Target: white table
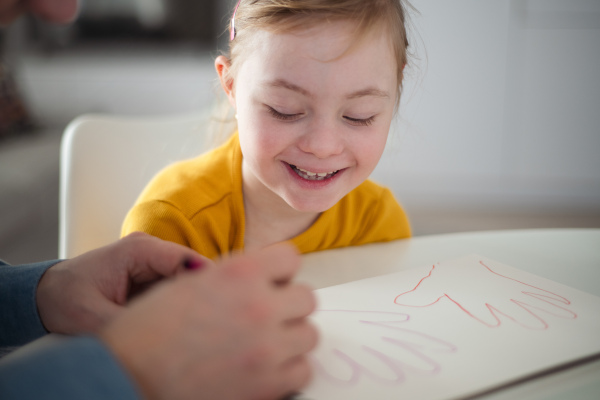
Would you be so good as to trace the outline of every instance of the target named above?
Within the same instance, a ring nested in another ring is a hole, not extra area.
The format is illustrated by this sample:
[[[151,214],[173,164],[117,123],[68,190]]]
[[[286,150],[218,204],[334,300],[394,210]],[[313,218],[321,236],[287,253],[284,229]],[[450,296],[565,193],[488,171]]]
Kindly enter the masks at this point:
[[[475,253],[540,276],[595,295],[600,297],[600,229],[554,229],[550,230],[517,230],[477,232],[425,236],[391,242],[312,253],[303,257],[303,266],[297,279],[317,289],[423,266]],[[548,375],[480,397],[487,400],[530,399],[562,399],[575,400],[600,399],[600,360]]]

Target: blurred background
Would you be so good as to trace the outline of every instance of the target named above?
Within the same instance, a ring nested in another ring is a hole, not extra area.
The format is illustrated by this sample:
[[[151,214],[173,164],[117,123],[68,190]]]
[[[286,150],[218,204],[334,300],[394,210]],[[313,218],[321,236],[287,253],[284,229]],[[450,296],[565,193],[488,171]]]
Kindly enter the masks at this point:
[[[600,0],[517,0],[432,2],[425,0],[411,0],[417,12],[412,12],[410,41],[414,59],[407,68],[402,103],[384,155],[372,178],[392,188],[410,215],[415,236],[477,230],[600,226]],[[79,18],[71,26],[54,27],[27,16],[0,32],[0,258],[12,263],[25,263],[58,257],[58,188],[60,140],[63,130],[70,120],[86,112],[131,115],[182,114],[212,107],[217,87],[212,60],[228,44],[225,31],[235,0],[84,0]]]

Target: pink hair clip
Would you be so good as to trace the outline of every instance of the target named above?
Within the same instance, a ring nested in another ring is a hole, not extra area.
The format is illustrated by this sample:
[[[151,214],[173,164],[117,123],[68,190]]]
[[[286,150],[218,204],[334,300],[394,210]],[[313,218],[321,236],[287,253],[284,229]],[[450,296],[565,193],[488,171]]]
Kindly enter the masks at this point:
[[[238,0],[238,1],[234,9],[232,17],[230,23],[230,41],[234,40],[235,36],[236,36],[235,23],[235,18],[237,10],[240,4],[241,0]]]

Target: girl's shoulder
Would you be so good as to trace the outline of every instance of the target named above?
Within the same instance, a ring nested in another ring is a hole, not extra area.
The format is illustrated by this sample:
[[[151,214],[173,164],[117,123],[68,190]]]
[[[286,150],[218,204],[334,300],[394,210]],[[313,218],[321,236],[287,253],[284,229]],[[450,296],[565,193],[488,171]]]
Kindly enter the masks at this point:
[[[191,159],[176,162],[166,167],[155,176],[146,187],[137,202],[158,201],[167,202],[183,210],[189,208],[190,204],[194,204],[194,208],[206,206],[218,201],[229,194],[234,190],[234,178],[235,174],[234,153],[231,148],[224,145]]]
[[[360,199],[361,202],[368,201],[372,201],[377,202],[388,198],[388,197],[393,195],[390,189],[371,180],[367,179],[347,194],[344,199],[351,200],[355,200]]]
[[[348,210],[351,210],[350,213],[360,219],[370,219],[373,215],[378,214],[382,215],[391,212],[400,214],[404,213],[400,204],[395,197],[392,191],[387,187],[374,182],[371,180],[366,180],[349,193],[334,206],[338,211],[348,215]]]
[[[352,226],[357,227],[352,244],[355,245],[373,242],[377,242],[410,237],[411,231],[408,217],[391,190],[370,180],[366,180],[340,201],[339,214]]]

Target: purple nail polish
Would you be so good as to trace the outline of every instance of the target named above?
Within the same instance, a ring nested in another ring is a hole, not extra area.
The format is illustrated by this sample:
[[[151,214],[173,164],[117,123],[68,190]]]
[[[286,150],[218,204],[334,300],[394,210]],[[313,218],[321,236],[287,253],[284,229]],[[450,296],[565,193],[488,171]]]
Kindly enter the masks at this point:
[[[186,259],[184,262],[184,268],[187,270],[197,270],[202,269],[203,265],[204,267],[204,263],[202,260],[196,259]]]

